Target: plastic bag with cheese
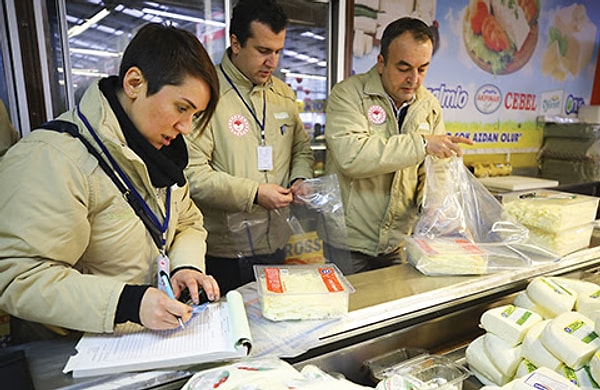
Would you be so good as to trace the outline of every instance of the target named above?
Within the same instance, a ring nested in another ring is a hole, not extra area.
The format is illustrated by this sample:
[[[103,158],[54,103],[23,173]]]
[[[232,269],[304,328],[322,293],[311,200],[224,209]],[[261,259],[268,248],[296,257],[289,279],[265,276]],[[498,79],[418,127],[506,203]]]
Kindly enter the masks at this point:
[[[407,241],[408,259],[418,270],[427,275],[483,274],[527,267],[539,263],[558,260],[557,254],[533,242],[529,236],[529,230],[506,213],[502,205],[473,175],[464,165],[462,158],[456,156],[448,159],[438,159],[427,155],[425,162],[426,179],[423,198],[422,211],[417,221],[412,235]]]

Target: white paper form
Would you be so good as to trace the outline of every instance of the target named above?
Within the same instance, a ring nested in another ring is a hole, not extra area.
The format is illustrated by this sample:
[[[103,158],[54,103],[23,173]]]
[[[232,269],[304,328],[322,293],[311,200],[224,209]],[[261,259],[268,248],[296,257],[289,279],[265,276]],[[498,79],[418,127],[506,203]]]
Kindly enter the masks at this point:
[[[244,329],[243,323],[237,325],[235,334],[230,320],[232,316],[245,318],[245,313],[240,313],[232,307],[240,306],[241,296],[237,293],[227,295],[227,300],[209,304],[205,310],[194,315],[184,329],[176,329],[164,331],[151,331],[137,324],[129,323],[118,326],[113,334],[85,334],[75,348],[79,352],[70,358],[62,372],[73,372],[73,377],[80,377],[130,371],[146,370],[202,363],[246,356],[247,350],[244,345],[238,344],[234,337],[236,333],[244,339],[251,340],[249,329]]]

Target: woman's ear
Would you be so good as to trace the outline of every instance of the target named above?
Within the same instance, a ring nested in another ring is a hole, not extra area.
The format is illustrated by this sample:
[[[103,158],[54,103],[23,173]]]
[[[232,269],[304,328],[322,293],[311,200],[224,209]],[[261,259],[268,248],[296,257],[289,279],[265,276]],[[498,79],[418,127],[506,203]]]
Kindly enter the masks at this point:
[[[142,92],[145,81],[144,77],[141,71],[138,67],[134,66],[129,68],[124,77],[123,84],[123,90],[125,94],[129,97],[133,99],[137,98]]]

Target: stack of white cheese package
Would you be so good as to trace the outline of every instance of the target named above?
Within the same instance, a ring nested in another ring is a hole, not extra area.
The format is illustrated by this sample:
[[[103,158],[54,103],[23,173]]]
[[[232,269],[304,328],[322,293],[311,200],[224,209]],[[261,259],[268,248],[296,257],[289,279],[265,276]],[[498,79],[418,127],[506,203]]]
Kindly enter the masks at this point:
[[[519,194],[517,199],[510,200],[510,195],[503,200],[505,210],[528,229],[530,238],[537,243],[561,256],[589,246],[593,231],[599,201],[598,197],[567,193],[549,190],[538,191]]]
[[[525,290],[517,294],[512,304],[493,308],[483,313],[480,319],[480,325],[486,333],[472,341],[466,349],[466,357],[470,370],[484,385],[518,390],[531,387],[539,387],[539,382],[548,388],[599,388],[600,372],[600,285],[586,281],[561,277],[537,277],[530,282]]]

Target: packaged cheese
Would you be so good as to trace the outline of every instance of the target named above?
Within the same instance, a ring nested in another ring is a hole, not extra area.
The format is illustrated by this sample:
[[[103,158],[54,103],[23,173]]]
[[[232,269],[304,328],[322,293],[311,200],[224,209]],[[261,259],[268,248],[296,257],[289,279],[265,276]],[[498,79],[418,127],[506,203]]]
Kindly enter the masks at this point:
[[[502,339],[511,346],[515,346],[521,342],[528,330],[536,324],[542,321],[542,317],[538,314],[528,310],[511,305],[505,305],[488,310],[482,314],[480,321],[483,328],[487,331],[493,333]]]
[[[517,293],[513,302],[514,305],[535,312],[539,314],[544,318],[549,318],[554,316],[547,312],[544,308],[534,303],[529,296],[526,291],[521,291]]]
[[[484,351],[491,362],[503,375],[511,378],[515,375],[516,369],[522,359],[521,352],[521,345],[511,346],[499,337],[492,333],[486,333],[484,336]]]
[[[573,309],[577,296],[576,292],[561,283],[554,278],[544,277],[537,277],[529,283],[526,290],[528,295],[535,304],[542,307],[550,316],[554,317],[562,313],[567,312]]]
[[[512,378],[512,376],[508,376],[501,373],[492,363],[485,352],[484,341],[484,334],[471,342],[466,349],[465,352],[466,359],[470,369],[485,385],[496,385],[501,386],[509,382]]]
[[[560,368],[556,371],[558,372],[571,382],[581,388],[599,388],[592,376],[590,370],[586,365],[578,370],[575,370],[569,367],[564,364],[562,364]]]
[[[578,279],[573,278],[561,277],[555,276],[557,277],[551,277],[551,279],[575,292],[579,295],[584,294],[590,294],[600,290],[600,285],[589,281]]]
[[[513,390],[539,390],[543,389],[562,390],[578,390],[579,388],[560,374],[546,367],[538,367],[535,371],[528,375],[520,378],[513,381]]]
[[[549,324],[550,320],[545,320],[535,325],[528,331],[523,340],[522,347],[522,353],[523,357],[536,367],[547,367],[555,371],[559,369],[563,362],[549,351],[543,344],[540,338],[541,334],[545,327]]]
[[[559,232],[550,232],[524,224],[529,230],[530,239],[537,244],[555,253],[561,257],[572,252],[589,247],[590,242],[594,228],[594,223],[588,223],[563,230]]]
[[[592,357],[589,364],[589,367],[591,375],[595,382],[600,383],[600,352],[596,352]]]
[[[573,227],[580,226],[584,224],[591,223],[595,220],[598,207],[599,198],[595,197],[549,190],[541,190],[530,194],[526,197],[521,198],[510,201],[504,204],[504,209],[518,221],[526,226],[540,229],[547,232],[553,232],[557,233]]]
[[[540,338],[544,346],[554,355],[574,370],[577,370],[588,364],[594,353],[600,346],[600,339],[594,330],[594,322],[582,314],[575,312],[565,312],[550,321],[541,334]]]
[[[409,237],[407,240],[407,250],[409,262],[425,275],[462,275],[485,274],[487,271],[487,255],[485,251],[475,244],[465,239],[443,238],[430,239],[423,237]]]
[[[575,306],[576,311],[586,316],[591,319],[595,322],[597,322],[599,318],[600,308],[600,289],[591,293],[579,295]],[[598,331],[597,327],[595,331]]]
[[[335,264],[317,264],[291,265],[255,265],[254,270],[257,282],[259,300],[264,317],[274,321],[306,319],[323,319],[343,316],[348,313],[349,294],[354,292],[353,288]]]
[[[532,362],[525,358],[521,360],[522,361],[518,364],[517,369],[515,374],[515,378],[520,378],[529,374],[535,371],[538,368]]]

